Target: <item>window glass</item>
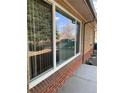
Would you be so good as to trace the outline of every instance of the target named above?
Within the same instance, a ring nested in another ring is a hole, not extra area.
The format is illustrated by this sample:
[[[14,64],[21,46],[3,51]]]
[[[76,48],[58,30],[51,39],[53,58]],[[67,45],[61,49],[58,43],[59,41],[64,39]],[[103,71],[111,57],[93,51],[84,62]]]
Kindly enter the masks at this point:
[[[30,65],[30,77],[31,79],[39,75],[49,69],[53,67],[53,42],[52,35],[53,37],[52,28],[52,7],[51,5],[47,3],[42,0],[28,0],[27,9],[28,7],[27,16],[28,32],[28,43],[29,49],[28,53],[30,61],[29,63]]]
[[[56,10],[56,56],[57,64],[59,64],[65,61],[66,60],[67,60],[75,55],[75,48],[76,38],[76,34],[77,28],[76,21],[71,17],[59,10]]]

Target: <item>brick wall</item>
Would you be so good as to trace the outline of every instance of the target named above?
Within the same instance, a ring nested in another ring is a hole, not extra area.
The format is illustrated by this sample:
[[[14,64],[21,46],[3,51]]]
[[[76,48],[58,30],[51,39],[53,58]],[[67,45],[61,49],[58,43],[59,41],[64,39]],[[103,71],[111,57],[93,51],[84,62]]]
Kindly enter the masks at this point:
[[[62,87],[66,79],[67,80],[73,73],[82,63],[82,57],[80,56],[78,57],[70,63],[65,66],[59,70],[49,77],[36,86],[32,88],[29,92],[32,93],[57,93],[57,91],[58,91],[60,87]]]
[[[84,54],[84,64],[86,60],[90,58],[93,52],[93,48],[92,48]]]

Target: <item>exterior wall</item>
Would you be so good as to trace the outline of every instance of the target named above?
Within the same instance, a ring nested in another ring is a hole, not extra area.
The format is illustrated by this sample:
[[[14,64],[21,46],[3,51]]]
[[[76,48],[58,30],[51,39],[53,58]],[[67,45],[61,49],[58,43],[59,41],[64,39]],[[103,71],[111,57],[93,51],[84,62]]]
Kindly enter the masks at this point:
[[[86,60],[90,58],[93,51],[92,47],[90,50],[89,48],[89,52],[88,50],[84,55],[84,59],[83,63],[85,63]]]
[[[57,93],[57,91],[58,91],[60,87],[62,87],[66,79],[67,80],[73,73],[82,63],[82,57],[80,56],[78,57],[70,63],[59,70],[49,77],[39,84],[34,87],[30,90],[30,93]]]
[[[97,43],[97,31],[95,31],[95,43]]]
[[[84,62],[89,58],[90,58],[91,55],[93,51],[93,45],[94,39],[93,41],[94,36],[94,32],[92,28],[90,26],[86,25],[85,26],[85,35],[84,48]]]

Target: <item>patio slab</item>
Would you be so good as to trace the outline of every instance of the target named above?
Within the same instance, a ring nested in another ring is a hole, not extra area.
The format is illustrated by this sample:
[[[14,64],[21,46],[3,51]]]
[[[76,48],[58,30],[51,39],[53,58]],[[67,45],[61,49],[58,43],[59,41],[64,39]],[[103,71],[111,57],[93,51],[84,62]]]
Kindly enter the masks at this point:
[[[67,80],[62,88],[61,87],[58,93],[97,93],[97,70],[96,72],[97,68],[98,67],[90,65],[82,64],[76,72]]]

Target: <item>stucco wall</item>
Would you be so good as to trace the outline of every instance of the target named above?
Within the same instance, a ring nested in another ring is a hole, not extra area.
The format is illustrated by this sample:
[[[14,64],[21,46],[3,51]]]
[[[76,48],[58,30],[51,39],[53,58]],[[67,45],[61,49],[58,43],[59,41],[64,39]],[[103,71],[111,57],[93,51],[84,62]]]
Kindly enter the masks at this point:
[[[85,35],[84,48],[84,54],[91,50],[93,47],[93,40],[94,34],[93,30],[89,25],[85,25]]]

